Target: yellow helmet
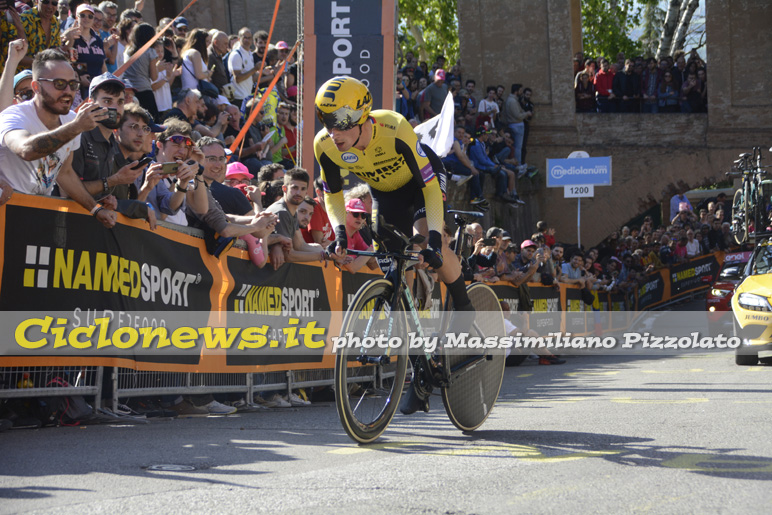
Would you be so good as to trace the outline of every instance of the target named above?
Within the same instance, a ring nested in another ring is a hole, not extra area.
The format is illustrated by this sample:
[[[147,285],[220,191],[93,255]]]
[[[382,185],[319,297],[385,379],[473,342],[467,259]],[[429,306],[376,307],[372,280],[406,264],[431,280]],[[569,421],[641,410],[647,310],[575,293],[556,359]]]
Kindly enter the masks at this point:
[[[316,112],[318,118],[325,128],[330,129],[347,130],[362,124],[367,120],[372,107],[372,97],[367,87],[360,81],[351,77],[339,76],[331,79],[324,83],[318,91],[315,100]]]

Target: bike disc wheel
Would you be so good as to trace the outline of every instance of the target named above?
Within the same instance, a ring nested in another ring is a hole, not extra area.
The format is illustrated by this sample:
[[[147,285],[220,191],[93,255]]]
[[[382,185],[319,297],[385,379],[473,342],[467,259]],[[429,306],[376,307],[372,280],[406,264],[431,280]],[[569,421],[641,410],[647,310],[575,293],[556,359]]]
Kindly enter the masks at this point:
[[[445,352],[444,363],[451,371],[451,383],[442,390],[442,399],[448,417],[457,428],[463,431],[473,431],[482,425],[489,415],[499,394],[503,378],[505,365],[505,352],[500,349],[469,349],[469,353]],[[494,336],[501,337],[506,335],[503,316],[497,296],[490,287],[481,283],[476,283],[467,287],[467,292],[476,312],[475,321],[469,329],[469,336],[482,338]],[[486,352],[486,357],[461,372],[455,379],[453,369],[478,357]]]
[[[379,437],[386,429],[398,407],[405,380],[408,358],[404,347],[382,349],[377,345],[369,349],[362,347],[348,347],[337,350],[335,369],[335,397],[337,410],[344,429],[351,438],[359,443],[370,443]],[[385,279],[375,279],[364,284],[356,294],[347,311],[341,327],[341,336],[352,335],[359,338],[376,338],[382,335],[389,339],[398,337],[402,343],[407,335],[405,310],[392,313],[390,307],[393,291],[392,283]]]
[[[747,208],[744,197],[743,189],[741,188],[735,192],[733,200],[733,214],[732,223],[733,235],[736,243],[740,245],[746,242],[748,238],[748,223]]]

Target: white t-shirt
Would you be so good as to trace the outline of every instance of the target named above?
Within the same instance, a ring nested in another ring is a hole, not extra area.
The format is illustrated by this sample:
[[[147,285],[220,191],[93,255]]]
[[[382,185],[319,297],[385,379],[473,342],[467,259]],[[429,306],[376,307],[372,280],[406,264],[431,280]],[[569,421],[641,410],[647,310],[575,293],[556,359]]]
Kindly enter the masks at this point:
[[[242,99],[250,97],[252,92],[253,80],[251,76],[238,83],[235,79],[235,71],[240,73],[252,69],[255,65],[252,53],[244,50],[240,46],[240,44],[236,44],[230,54],[228,61],[228,67],[231,74],[234,78],[232,82],[234,86],[234,97],[237,99]]]
[[[195,75],[195,69],[192,52],[187,52],[183,59],[181,77],[182,89],[198,89],[198,80]],[[206,64],[198,53],[200,64],[203,70],[207,69]]]
[[[32,100],[11,106],[0,113],[0,175],[16,190],[23,193],[31,194],[50,195],[58,175],[64,162],[71,153],[80,147],[80,135],[68,142],[55,152],[44,158],[31,161],[27,161],[16,155],[6,146],[5,139],[8,133],[17,130],[24,130],[34,135],[50,131],[39,118]],[[67,114],[59,116],[61,123],[65,124],[75,119],[76,114],[71,111]]]
[[[479,102],[478,107],[478,113],[483,114],[496,115],[499,111],[498,104],[494,101],[489,101],[486,99],[484,99]]]
[[[124,53],[126,48],[120,41],[117,43],[116,64],[115,62],[116,69],[123,65],[126,60]]]
[[[153,91],[157,107],[159,113],[162,113],[173,108],[170,85],[165,82],[167,75],[167,70],[158,71],[158,80],[153,83],[164,82],[164,83],[161,87]]]

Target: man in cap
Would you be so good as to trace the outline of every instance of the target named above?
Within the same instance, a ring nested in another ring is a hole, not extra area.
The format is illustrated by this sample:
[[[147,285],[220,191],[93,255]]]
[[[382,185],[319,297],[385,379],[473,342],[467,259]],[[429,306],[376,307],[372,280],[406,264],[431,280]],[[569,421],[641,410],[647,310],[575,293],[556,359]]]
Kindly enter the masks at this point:
[[[537,253],[538,244],[529,239],[522,242],[520,246],[520,253],[512,265],[513,273],[509,276],[504,276],[503,279],[508,280],[515,286],[519,286],[530,281],[539,268],[546,260],[544,253]]]
[[[173,28],[176,36],[184,38],[187,37],[188,27],[188,23],[187,19],[183,17],[179,17],[174,21]]]
[[[31,87],[32,77],[32,70],[25,70],[15,75],[14,80],[13,88],[14,102],[15,104],[30,100],[34,97],[34,92]]]
[[[82,134],[80,147],[74,152],[72,165],[75,172],[81,179],[86,190],[95,198],[101,198],[109,194],[117,194],[117,198],[130,198],[126,190],[141,174],[143,167],[131,168],[138,165],[137,160],[122,166],[116,173],[114,156],[118,151],[114,130],[120,127],[124,111],[125,89],[122,81],[109,72],[93,78],[89,90],[89,101],[108,110],[109,117],[100,121],[95,128]],[[136,137],[142,137],[141,133]]]
[[[426,119],[436,116],[441,112],[445,99],[448,93],[448,87],[445,81],[445,71],[441,69],[436,69],[434,76],[434,81],[424,90],[420,107],[420,111]]]
[[[279,61],[283,61],[287,60],[288,54],[289,56],[290,49],[289,45],[284,41],[280,41],[276,44],[276,48],[278,51],[279,57]],[[288,67],[294,62],[294,58],[286,62]]]
[[[245,165],[239,162],[235,162],[228,165],[225,177],[226,184],[232,188],[234,188],[242,184],[246,185],[250,185],[250,180],[254,178],[254,175],[250,173]]]

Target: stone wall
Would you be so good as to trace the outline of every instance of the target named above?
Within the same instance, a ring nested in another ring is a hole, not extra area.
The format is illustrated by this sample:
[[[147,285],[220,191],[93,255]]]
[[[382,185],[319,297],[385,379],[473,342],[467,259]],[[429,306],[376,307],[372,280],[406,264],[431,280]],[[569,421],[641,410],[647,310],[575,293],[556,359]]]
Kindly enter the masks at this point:
[[[543,170],[534,181],[520,180],[517,189],[528,205],[513,213],[500,213],[519,239],[531,235],[536,220],[543,218],[558,229],[559,238],[576,242],[576,199],[563,199],[563,189],[545,189],[546,158],[564,158],[573,150],[585,150],[593,156],[612,155],[613,186],[595,188],[595,198],[582,200],[582,242],[593,244],[654,203],[668,201],[675,184],[698,186],[723,177],[736,155],[757,144],[767,149],[772,145],[772,39],[765,35],[772,24],[772,3],[765,0],[706,0],[708,50],[709,110],[708,115],[578,114],[574,112],[572,61],[581,31],[579,0],[458,0],[461,54],[465,78],[476,78],[478,94],[488,85],[522,83],[532,88],[537,113],[531,127],[527,161]]]
[[[275,5],[275,1],[267,0],[200,0],[184,15],[188,20],[191,27],[217,28],[228,33],[236,33],[240,28],[247,26],[254,32],[261,30],[269,31]],[[284,0],[280,4],[273,36],[273,43],[284,39],[291,47],[297,39],[297,0]],[[146,0],[143,15],[144,20],[155,26],[157,20],[164,16],[171,16],[181,11],[190,0]],[[115,0],[121,10],[134,6],[134,0]]]

